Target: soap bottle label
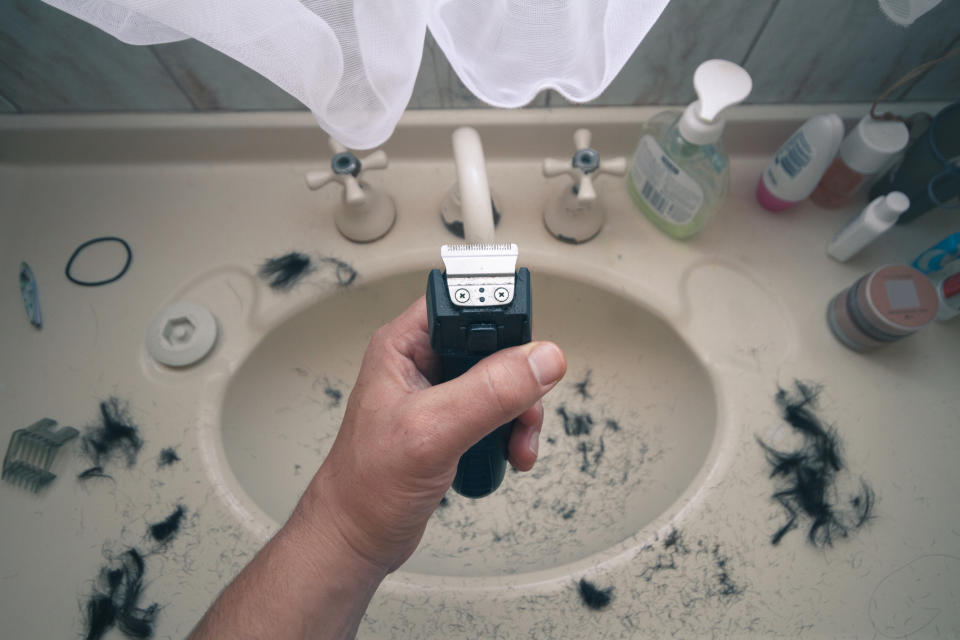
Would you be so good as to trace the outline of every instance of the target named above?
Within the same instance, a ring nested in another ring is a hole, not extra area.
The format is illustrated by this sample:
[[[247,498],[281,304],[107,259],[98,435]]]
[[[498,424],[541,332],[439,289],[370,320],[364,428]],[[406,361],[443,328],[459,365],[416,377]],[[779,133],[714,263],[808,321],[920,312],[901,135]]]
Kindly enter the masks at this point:
[[[660,145],[649,135],[645,135],[640,141],[634,159],[632,170],[632,178],[637,192],[650,209],[666,221],[678,225],[685,225],[691,222],[703,203],[703,191],[694,179],[675,164],[663,151]]]

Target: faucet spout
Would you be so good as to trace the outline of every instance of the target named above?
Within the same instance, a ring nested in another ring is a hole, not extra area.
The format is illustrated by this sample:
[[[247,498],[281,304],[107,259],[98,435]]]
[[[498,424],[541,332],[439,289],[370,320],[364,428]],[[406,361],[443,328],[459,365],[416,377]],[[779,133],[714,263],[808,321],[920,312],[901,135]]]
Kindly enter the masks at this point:
[[[453,145],[463,223],[465,242],[473,244],[494,242],[494,220],[489,185],[485,168],[485,161],[480,137],[477,131],[470,127],[460,127],[453,132]]]

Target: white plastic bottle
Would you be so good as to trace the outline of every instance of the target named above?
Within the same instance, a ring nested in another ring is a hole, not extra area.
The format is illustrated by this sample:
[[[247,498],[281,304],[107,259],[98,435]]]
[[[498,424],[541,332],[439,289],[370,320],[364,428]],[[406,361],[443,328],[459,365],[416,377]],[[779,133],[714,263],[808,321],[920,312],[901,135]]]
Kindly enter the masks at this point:
[[[744,100],[752,90],[752,80],[746,71],[734,63],[725,60],[715,59],[703,62],[695,72],[693,82],[699,99],[689,105],[684,112],[667,111],[657,114],[645,124],[633,158],[633,165],[626,179],[628,192],[638,209],[660,229],[673,238],[685,239],[699,232],[722,203],[729,183],[729,161],[721,139],[725,123],[722,113],[725,109]]]
[[[783,211],[808,198],[835,157],[843,139],[844,124],[837,114],[822,114],[809,119],[781,146],[773,156],[758,181],[756,195],[757,201],[767,210],[773,212]]]
[[[875,119],[868,112],[845,138],[841,145],[837,156],[828,168],[810,197],[812,202],[821,208],[834,209],[847,205],[867,181],[904,149],[909,141],[909,132],[903,121]]]
[[[909,208],[910,204],[909,198],[901,192],[895,191],[875,199],[866,206],[863,211],[847,223],[837,234],[827,247],[828,255],[841,262],[849,259],[893,226],[901,214]]]

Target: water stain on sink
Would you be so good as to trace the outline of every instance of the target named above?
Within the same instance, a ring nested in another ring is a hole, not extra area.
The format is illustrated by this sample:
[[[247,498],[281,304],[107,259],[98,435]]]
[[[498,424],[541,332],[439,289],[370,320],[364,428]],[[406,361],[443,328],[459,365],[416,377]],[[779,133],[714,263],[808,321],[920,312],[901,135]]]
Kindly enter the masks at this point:
[[[710,377],[698,359],[669,324],[637,302],[567,277],[539,272],[533,277],[534,337],[556,341],[567,354],[569,378],[544,399],[545,417],[539,461],[530,473],[510,473],[500,490],[482,500],[470,500],[451,493],[431,518],[420,547],[403,568],[412,573],[466,577],[505,575],[551,568],[576,561],[624,542],[667,510],[688,488],[706,463],[716,432],[716,402]],[[220,417],[224,451],[231,470],[250,498],[277,523],[283,522],[333,442],[345,408],[327,389],[346,394],[356,376],[365,347],[375,330],[407,307],[425,289],[426,273],[408,273],[338,290],[275,328],[256,347],[233,376],[226,391]]]

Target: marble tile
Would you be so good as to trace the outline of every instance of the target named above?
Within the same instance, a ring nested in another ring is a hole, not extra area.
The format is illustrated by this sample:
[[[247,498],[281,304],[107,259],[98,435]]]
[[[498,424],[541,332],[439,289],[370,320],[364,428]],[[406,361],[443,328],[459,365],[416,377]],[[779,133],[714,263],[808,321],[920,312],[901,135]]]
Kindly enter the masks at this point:
[[[200,42],[191,39],[173,43],[151,46],[154,53],[188,98],[197,110],[301,110],[306,108],[298,100],[256,72],[222,53]]]
[[[755,103],[812,102],[868,102],[905,73],[922,62],[938,56],[957,35],[957,26],[960,22],[960,2],[948,2],[910,28],[896,26],[884,16],[874,1],[840,2],[833,0],[780,0],[745,65],[754,79],[754,90],[750,101]],[[938,97],[928,93],[932,99],[947,99],[950,93],[956,94],[956,87],[941,86]]]
[[[928,101],[955,101],[960,100],[960,53],[940,63],[925,74],[914,84],[910,87],[904,96],[905,100]],[[955,48],[960,47],[960,34],[944,49],[943,54]],[[960,9],[960,3],[955,3],[951,9]],[[960,15],[953,19],[960,24]],[[925,15],[921,20],[929,17]],[[933,13],[928,16],[937,16]],[[919,20],[917,24],[922,24]]]
[[[612,84],[592,105],[682,104],[694,99],[691,80],[695,67],[706,58],[720,57],[743,63],[753,76],[755,84],[749,103],[813,102],[867,102],[911,68],[960,44],[960,0],[948,0],[909,28],[896,27],[881,14],[874,1],[840,2],[829,0],[673,0]],[[0,3],[0,112],[151,110],[302,110],[300,103],[260,75],[201,43],[190,41],[145,47],[128,46],[83,22],[35,0],[5,0]],[[429,33],[409,105],[410,109],[482,107],[486,106],[464,86]],[[955,57],[893,95],[893,99],[933,101],[957,99],[960,82],[960,57]],[[542,91],[529,107],[554,107],[570,104],[554,91]]]
[[[193,107],[148,48],[127,45],[86,23],[36,0],[3,0],[0,8],[0,91],[24,112],[136,110],[187,110]]]
[[[725,0],[721,3],[704,0],[672,0],[654,26],[609,87],[591,105],[612,105],[685,104],[695,99],[692,83],[693,72],[700,63],[710,58],[722,58],[742,63],[775,4],[777,0]]]
[[[18,112],[17,107],[4,96],[5,95],[0,94],[0,113],[14,113]]]

